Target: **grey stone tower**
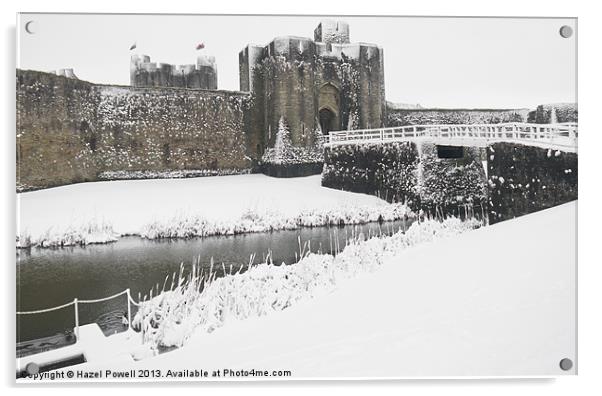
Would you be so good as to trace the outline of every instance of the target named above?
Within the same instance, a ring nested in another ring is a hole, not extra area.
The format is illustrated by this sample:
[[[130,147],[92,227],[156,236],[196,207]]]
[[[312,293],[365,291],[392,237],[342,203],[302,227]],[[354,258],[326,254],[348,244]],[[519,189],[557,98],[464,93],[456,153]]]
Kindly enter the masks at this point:
[[[265,148],[273,146],[279,119],[284,118],[291,132],[291,139],[295,146],[311,146],[315,130],[320,129],[325,134],[337,130],[384,127],[386,118],[383,57],[383,49],[375,44],[350,43],[349,25],[343,21],[322,20],[314,31],[314,39],[290,36],[277,37],[265,46],[249,45],[239,53],[240,79],[240,90],[252,92],[257,109],[253,119],[252,141],[259,157]]]

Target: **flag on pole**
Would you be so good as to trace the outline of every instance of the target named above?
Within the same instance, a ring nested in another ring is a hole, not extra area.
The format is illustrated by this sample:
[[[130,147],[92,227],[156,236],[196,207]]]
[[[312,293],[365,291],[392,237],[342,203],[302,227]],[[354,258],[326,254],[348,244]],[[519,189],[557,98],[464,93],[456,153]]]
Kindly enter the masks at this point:
[[[137,46],[136,41],[135,43],[131,45],[130,50],[130,51],[136,48]]]
[[[205,47],[204,43],[200,43],[196,46],[196,50],[199,50],[205,48]]]

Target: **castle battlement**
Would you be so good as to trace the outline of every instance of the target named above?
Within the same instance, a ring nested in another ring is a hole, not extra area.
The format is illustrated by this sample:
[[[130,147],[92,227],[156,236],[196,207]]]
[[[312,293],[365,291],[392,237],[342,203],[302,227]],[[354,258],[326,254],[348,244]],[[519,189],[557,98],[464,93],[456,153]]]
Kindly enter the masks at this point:
[[[150,87],[155,86],[206,89],[217,89],[217,68],[215,57],[206,55],[200,55],[197,59],[196,64],[175,65],[164,63],[159,63],[151,62],[151,56],[135,54],[131,56],[130,67],[130,85],[137,87]]]

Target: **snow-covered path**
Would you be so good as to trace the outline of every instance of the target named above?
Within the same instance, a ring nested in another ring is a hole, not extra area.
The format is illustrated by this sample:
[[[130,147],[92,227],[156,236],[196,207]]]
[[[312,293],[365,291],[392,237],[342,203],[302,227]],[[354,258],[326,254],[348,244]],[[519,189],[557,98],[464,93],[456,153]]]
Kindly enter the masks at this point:
[[[264,317],[232,323],[209,334],[200,334],[181,349],[139,362],[134,366],[156,369],[242,369],[291,370],[294,377],[389,377],[426,376],[549,376],[575,373],[575,367],[566,373],[560,370],[558,361],[567,357],[576,362],[575,334],[576,201],[564,205],[463,234],[456,238],[446,239],[404,250],[397,257],[374,273],[361,276],[344,284],[334,292]]]
[[[294,216],[305,210],[336,210],[346,207],[360,207],[386,210],[388,203],[373,196],[330,189],[320,186],[321,175],[288,179],[274,178],[259,174],[223,176],[181,179],[142,180],[84,183],[18,194],[18,235],[29,235],[33,239],[59,240],[63,234],[89,233],[81,238],[104,240],[109,229],[117,235],[130,234],[140,234],[150,224],[157,223],[164,228],[181,219],[202,219],[213,223],[236,222],[245,213],[251,211],[255,214],[270,213],[264,217],[278,217],[285,218]]]

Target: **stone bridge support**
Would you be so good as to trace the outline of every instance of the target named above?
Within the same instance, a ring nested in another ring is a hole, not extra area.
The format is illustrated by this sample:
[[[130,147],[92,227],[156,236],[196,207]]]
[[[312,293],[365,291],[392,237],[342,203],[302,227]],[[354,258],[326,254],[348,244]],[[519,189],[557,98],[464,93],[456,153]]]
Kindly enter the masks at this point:
[[[327,146],[325,150],[325,162],[322,178],[322,186],[376,195],[390,202],[405,202],[414,210],[425,210],[432,214],[442,212],[452,214],[463,213],[465,204],[481,212],[485,210],[488,202],[486,177],[482,161],[485,150],[477,147],[439,146],[433,142],[422,141],[418,142],[401,142],[358,144],[347,144]]]
[[[571,201],[577,199],[577,153],[513,143],[493,143],[484,148],[453,145],[440,145],[427,141],[416,141],[330,145],[325,148],[325,162],[322,178],[322,186],[375,195],[388,201],[405,202],[414,210],[424,210],[431,214],[463,214],[466,207],[470,207],[475,213],[486,215],[492,224]]]
[[[489,222],[492,224],[565,203],[578,198],[578,157],[576,153],[512,143],[494,143],[487,148],[487,157],[489,201]]]

